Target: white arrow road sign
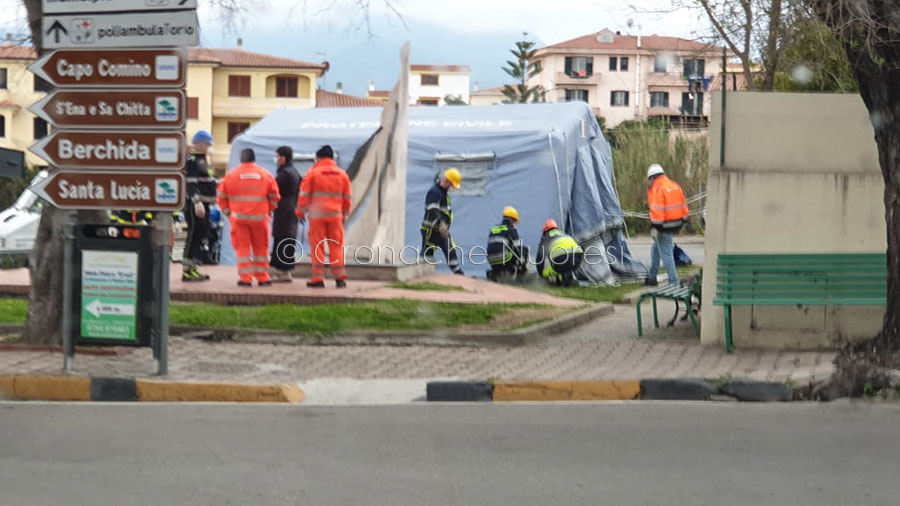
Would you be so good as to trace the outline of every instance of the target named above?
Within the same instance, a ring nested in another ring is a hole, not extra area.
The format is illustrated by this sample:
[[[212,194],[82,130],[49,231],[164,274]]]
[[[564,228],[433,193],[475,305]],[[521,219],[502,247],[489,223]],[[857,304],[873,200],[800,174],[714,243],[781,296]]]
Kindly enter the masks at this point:
[[[95,317],[99,317],[102,315],[129,316],[134,316],[135,312],[135,308],[134,304],[125,304],[103,303],[99,299],[95,299],[86,305],[85,309]]]
[[[128,12],[166,10],[193,10],[197,8],[197,0],[42,0],[43,14],[50,14],[110,12]]]
[[[46,16],[42,17],[43,44],[45,48],[76,48],[87,49],[113,47],[148,47],[193,46],[199,45],[199,31],[196,11],[184,10],[184,11],[119,14],[85,14],[54,16]]]

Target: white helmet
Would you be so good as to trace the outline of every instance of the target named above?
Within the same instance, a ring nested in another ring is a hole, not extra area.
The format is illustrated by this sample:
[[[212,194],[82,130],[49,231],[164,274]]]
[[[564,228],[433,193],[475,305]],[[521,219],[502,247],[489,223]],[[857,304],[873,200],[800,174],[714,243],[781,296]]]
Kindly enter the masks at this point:
[[[659,164],[653,164],[649,166],[647,173],[647,178],[649,178],[658,175],[664,174],[663,167]]]

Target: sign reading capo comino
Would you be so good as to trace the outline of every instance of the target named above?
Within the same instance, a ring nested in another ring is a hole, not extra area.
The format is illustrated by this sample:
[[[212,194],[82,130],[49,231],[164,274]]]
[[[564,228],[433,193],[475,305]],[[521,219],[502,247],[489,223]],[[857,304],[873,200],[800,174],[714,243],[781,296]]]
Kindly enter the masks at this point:
[[[108,49],[95,51],[57,50],[44,55],[29,66],[29,70],[57,87],[101,88],[114,87],[158,87],[177,88],[184,85],[186,77],[186,64],[187,60],[184,49]]]

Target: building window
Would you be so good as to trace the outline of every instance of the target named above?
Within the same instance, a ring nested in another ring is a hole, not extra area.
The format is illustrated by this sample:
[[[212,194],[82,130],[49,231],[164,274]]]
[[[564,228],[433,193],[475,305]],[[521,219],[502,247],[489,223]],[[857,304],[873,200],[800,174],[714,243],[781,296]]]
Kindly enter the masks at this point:
[[[187,97],[187,119],[195,120],[199,118],[199,97]]]
[[[609,60],[609,70],[612,71],[617,71],[618,69],[618,58],[616,57],[610,57]]]
[[[227,132],[228,144],[231,144],[235,137],[236,137],[250,127],[250,122],[229,122],[227,125]]]
[[[420,84],[423,86],[439,86],[439,75],[435,74],[421,74]]]
[[[34,77],[33,91],[38,92],[48,92],[48,93],[53,91],[53,86],[47,81],[36,75]]]
[[[5,130],[5,124],[6,120],[5,116],[1,115],[0,116],[0,138],[2,138],[6,137]]]
[[[703,116],[703,93],[682,93],[682,115]]]
[[[298,98],[298,79],[295,77],[276,77],[276,97],[283,98]]]
[[[565,89],[565,97],[566,101],[580,101],[589,102],[589,97],[588,90],[572,89]]]
[[[8,87],[8,70],[5,68],[0,68],[0,89],[7,89]]]
[[[570,77],[585,78],[592,76],[593,72],[593,57],[565,57],[565,66],[564,70],[566,75]]]
[[[230,75],[228,83],[228,95],[234,97],[251,97],[250,84],[250,76]]]
[[[612,91],[611,96],[610,105],[620,107],[629,106],[629,91]]]
[[[628,57],[620,57],[620,67],[619,67],[621,71],[628,71],[629,59]]]
[[[657,57],[654,61],[654,73],[663,73],[667,72],[667,61],[665,58],[661,58]]]
[[[34,140],[38,140],[43,138],[47,136],[48,132],[48,124],[45,120],[41,118],[35,117],[33,121],[33,136]]]
[[[436,98],[421,98],[417,101],[418,105],[433,106],[437,106],[439,105],[440,99]]]
[[[669,107],[669,92],[650,92],[650,107],[660,107],[665,108]]]
[[[694,77],[702,77],[705,73],[705,60],[701,59],[683,59],[683,76],[687,78]]]

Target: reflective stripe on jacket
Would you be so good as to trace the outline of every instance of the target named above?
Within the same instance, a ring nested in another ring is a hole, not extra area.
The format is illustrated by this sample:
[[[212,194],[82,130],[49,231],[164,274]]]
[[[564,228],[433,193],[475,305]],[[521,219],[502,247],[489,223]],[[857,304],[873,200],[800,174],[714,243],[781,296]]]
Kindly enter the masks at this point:
[[[252,221],[265,221],[277,206],[280,196],[275,178],[266,170],[252,162],[248,162],[240,165],[228,173],[219,185],[217,191],[218,204],[223,213],[237,219]]]
[[[314,164],[302,179],[297,204],[298,214],[306,215],[310,218],[325,218],[345,216],[349,215],[352,203],[351,182],[345,171],[338,166],[333,159],[323,158]]]
[[[440,221],[444,221],[449,226],[453,220],[453,216],[451,208],[451,200],[448,190],[443,188],[437,183],[431,187],[426,195],[425,202],[425,213],[422,224],[423,229],[429,230],[437,226]]]
[[[488,261],[490,265],[503,265],[509,263],[521,250],[521,245],[517,229],[510,219],[504,218],[502,224],[492,228],[488,239],[487,254]]]
[[[675,182],[670,179],[664,174],[656,177],[647,193],[651,225],[662,231],[677,231],[689,217],[689,209],[682,188]]]

